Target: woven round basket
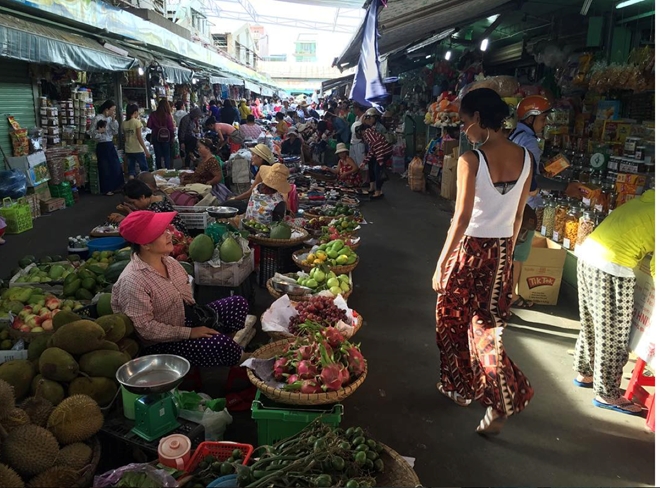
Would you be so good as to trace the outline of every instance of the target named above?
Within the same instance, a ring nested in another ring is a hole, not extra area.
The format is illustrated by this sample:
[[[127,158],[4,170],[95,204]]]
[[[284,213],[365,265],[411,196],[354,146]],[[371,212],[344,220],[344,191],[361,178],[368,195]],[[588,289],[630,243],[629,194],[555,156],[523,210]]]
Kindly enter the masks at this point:
[[[292,247],[302,243],[309,239],[309,235],[307,231],[299,227],[291,226],[292,230],[303,234],[301,236],[291,239],[273,239],[250,234],[247,239],[253,243],[269,247]]]
[[[292,334],[275,331],[268,331],[267,334],[273,341],[287,340],[292,338]],[[361,328],[363,324],[363,319],[361,315],[356,313],[357,317],[354,325],[351,334],[344,336],[348,339],[351,339]],[[260,320],[263,322],[263,313]],[[295,301],[291,303],[295,305]]]
[[[334,403],[338,403],[352,395],[365,380],[367,375],[367,369],[365,366],[365,371],[355,380],[350,384],[343,388],[337,391],[329,391],[324,393],[308,394],[286,391],[268,386],[265,382],[256,377],[252,370],[248,369],[247,372],[250,380],[265,396],[274,401],[291,405],[322,405]],[[269,359],[285,351],[288,347],[289,343],[295,341],[295,338],[290,338],[271,343],[259,349],[253,353],[252,357],[259,359]]]
[[[361,241],[358,241],[354,243],[346,243],[346,246],[353,250],[353,251],[357,250],[360,246]]]
[[[271,295],[276,299],[280,298],[284,294],[273,287],[272,278],[267,281],[266,285],[267,289]],[[312,294],[295,294],[287,293],[289,297],[298,301],[308,301],[312,297],[316,295]],[[349,291],[341,293],[345,300],[352,294],[353,288],[352,285]]]
[[[86,442],[92,449],[92,457],[89,463],[79,473],[80,478],[74,486],[74,488],[87,488],[93,485],[94,477],[100,461],[101,451],[101,446],[97,437],[94,437]]]
[[[292,254],[292,258],[295,264],[304,271],[308,272],[313,269],[314,265],[309,265],[300,258],[301,255],[309,253],[309,249],[302,249],[297,251]],[[349,265],[333,266],[328,266],[328,268],[336,274],[347,274],[354,270],[359,263],[359,255],[354,263]]]
[[[382,473],[378,474],[376,478],[377,486],[388,487],[422,487],[421,483],[413,468],[409,465],[403,457],[395,451],[386,445],[382,444],[383,450],[380,455],[384,465],[384,469]]]

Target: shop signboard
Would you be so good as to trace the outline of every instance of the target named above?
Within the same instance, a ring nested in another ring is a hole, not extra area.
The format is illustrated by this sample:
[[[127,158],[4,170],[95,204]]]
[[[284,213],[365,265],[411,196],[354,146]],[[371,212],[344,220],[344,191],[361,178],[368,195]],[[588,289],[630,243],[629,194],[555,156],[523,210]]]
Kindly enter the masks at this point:
[[[654,313],[655,297],[655,290],[654,281],[650,272],[650,257],[647,256],[635,270],[636,282],[634,294],[634,301],[633,318],[629,344],[629,348],[656,371],[655,341],[658,333],[658,320]]]

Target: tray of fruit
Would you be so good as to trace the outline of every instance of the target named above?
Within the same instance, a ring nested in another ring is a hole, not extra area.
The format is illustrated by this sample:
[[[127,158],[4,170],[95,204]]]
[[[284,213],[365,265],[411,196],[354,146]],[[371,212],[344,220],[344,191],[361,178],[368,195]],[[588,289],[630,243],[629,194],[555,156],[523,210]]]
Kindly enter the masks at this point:
[[[309,234],[305,229],[282,222],[273,223],[269,226],[257,223],[253,220],[243,221],[242,226],[250,232],[249,227],[259,231],[256,233],[250,233],[247,237],[251,242],[265,246],[272,247],[291,247],[304,242],[309,239]]]
[[[350,296],[353,290],[351,279],[347,274],[338,275],[326,267],[318,265],[312,269],[309,273],[302,272],[283,275],[277,275],[267,281],[267,288],[270,294],[275,298],[280,298],[282,295],[287,294],[297,301],[309,300],[312,296],[324,292],[333,296],[342,295],[345,300]]]
[[[329,225],[334,218],[332,217],[326,217],[321,216],[308,219],[307,220],[303,227],[312,235],[317,237],[323,232],[323,228]]]
[[[331,271],[337,275],[348,274],[356,268],[359,262],[359,258],[356,253],[340,239],[309,249],[302,249],[293,253],[292,256],[294,263],[304,271],[309,272],[317,265],[325,265]]]
[[[270,233],[270,228],[268,225],[260,223],[253,219],[243,219],[241,222],[242,227],[246,230],[251,234],[258,235],[258,234],[269,235]]]
[[[340,204],[335,206],[331,206],[327,205],[310,209],[304,213],[304,217],[309,219],[321,216],[337,217],[342,216],[347,216],[356,217],[362,221],[362,216],[359,211],[348,205]]]

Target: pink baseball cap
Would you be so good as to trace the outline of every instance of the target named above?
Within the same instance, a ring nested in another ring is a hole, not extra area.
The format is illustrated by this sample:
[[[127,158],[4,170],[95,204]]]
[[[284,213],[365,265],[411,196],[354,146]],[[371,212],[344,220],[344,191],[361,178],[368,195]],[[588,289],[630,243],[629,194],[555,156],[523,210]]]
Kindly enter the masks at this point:
[[[129,242],[142,245],[148,244],[154,241],[163,234],[178,212],[168,212],[158,213],[150,211],[136,211],[131,213],[121,221],[119,228],[120,235]]]

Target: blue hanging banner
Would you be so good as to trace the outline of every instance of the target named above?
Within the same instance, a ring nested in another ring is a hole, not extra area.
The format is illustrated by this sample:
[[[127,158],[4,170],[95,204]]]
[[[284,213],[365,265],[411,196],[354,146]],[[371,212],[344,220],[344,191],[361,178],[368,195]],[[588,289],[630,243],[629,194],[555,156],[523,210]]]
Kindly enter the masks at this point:
[[[386,0],[372,0],[366,15],[364,23],[363,34],[359,62],[351,90],[350,99],[364,106],[372,106],[382,111],[381,103],[387,98],[387,91],[382,81],[379,66],[379,60],[378,39],[380,36],[378,32],[378,9],[380,2],[386,7]]]

